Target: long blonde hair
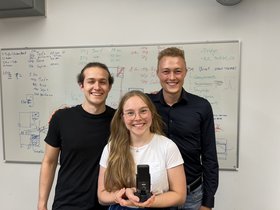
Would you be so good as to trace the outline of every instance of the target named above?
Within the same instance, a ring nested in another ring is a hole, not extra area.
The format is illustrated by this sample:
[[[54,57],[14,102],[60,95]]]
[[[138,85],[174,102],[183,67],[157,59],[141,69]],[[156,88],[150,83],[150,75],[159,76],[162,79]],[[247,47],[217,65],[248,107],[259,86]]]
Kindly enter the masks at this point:
[[[124,188],[135,187],[135,163],[132,155],[130,151],[130,143],[131,143],[129,131],[126,127],[123,118],[123,109],[124,105],[128,99],[134,96],[140,97],[148,107],[152,114],[152,123],[150,129],[152,133],[163,135],[162,126],[163,128],[163,122],[156,109],[153,103],[147,95],[140,91],[134,90],[126,93],[122,98],[117,110],[112,120],[111,125],[111,134],[109,138],[109,156],[107,166],[105,173],[105,178],[104,182],[105,188],[109,192],[118,190]]]

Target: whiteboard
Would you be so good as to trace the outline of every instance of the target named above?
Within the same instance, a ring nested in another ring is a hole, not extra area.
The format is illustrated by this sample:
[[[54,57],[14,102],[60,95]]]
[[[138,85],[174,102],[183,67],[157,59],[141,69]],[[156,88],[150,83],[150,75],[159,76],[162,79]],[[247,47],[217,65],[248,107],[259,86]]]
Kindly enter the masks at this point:
[[[188,91],[208,99],[212,106],[214,114],[218,156],[220,169],[233,170],[238,169],[238,139],[240,60],[240,41],[221,41],[219,42],[201,42],[191,43],[161,44],[106,46],[59,47],[37,48],[7,49],[1,49],[2,119],[3,130],[4,160],[8,162],[31,162],[38,163],[42,161],[44,150],[44,141],[48,128],[48,120],[54,111],[66,105],[70,106],[83,103],[83,96],[76,81],[76,76],[88,62],[98,61],[106,64],[114,77],[115,81],[107,100],[108,105],[116,108],[120,97],[126,92],[133,89],[137,89],[147,92],[159,90],[160,86],[156,73],[158,52],[169,46],[176,46],[185,50],[188,72],[185,81],[184,88]]]

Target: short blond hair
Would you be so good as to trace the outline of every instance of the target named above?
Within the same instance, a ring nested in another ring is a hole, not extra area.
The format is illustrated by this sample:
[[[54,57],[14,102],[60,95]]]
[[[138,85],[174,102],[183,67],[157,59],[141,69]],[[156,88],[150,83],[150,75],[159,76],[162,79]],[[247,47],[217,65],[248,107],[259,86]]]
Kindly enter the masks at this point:
[[[158,57],[158,65],[159,67],[159,63],[162,58],[166,56],[175,57],[181,57],[184,61],[186,65],[185,55],[184,50],[182,50],[176,47],[170,47],[168,48],[167,48],[159,52]]]

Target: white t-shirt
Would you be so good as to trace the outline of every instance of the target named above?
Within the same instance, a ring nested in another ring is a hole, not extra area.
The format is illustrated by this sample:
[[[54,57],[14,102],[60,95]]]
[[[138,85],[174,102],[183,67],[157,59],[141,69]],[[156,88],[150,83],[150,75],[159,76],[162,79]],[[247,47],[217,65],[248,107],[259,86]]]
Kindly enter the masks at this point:
[[[171,140],[164,136],[155,134],[152,139],[150,143],[138,148],[135,148],[131,146],[130,150],[132,154],[136,164],[148,164],[150,169],[151,183],[151,189],[154,194],[160,194],[169,190],[169,187],[167,173],[167,169],[183,164],[183,160],[181,156],[180,152],[175,143]],[[100,164],[102,167],[107,168],[107,162],[109,154],[109,148],[107,143],[104,149],[101,157]]]

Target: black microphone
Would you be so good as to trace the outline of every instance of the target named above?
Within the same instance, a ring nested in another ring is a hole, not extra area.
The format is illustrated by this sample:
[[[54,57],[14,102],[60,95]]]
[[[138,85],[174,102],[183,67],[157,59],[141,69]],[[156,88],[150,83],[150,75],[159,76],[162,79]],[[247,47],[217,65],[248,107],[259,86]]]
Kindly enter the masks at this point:
[[[137,165],[136,183],[136,191],[135,195],[139,197],[141,203],[142,202],[146,201],[149,197],[150,198],[152,194],[151,191],[150,187],[151,185],[149,169],[149,165]]]

